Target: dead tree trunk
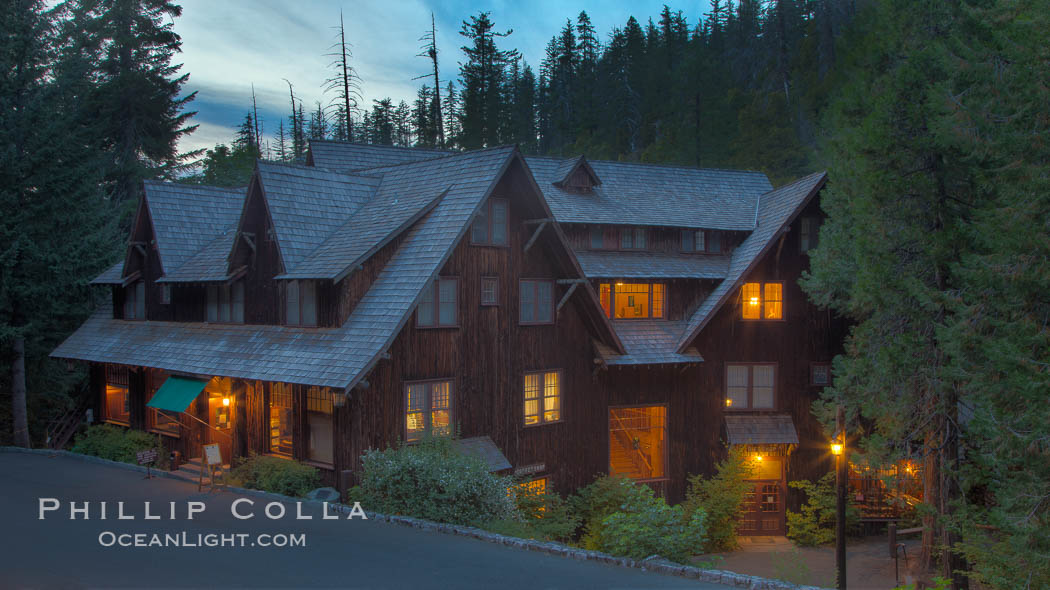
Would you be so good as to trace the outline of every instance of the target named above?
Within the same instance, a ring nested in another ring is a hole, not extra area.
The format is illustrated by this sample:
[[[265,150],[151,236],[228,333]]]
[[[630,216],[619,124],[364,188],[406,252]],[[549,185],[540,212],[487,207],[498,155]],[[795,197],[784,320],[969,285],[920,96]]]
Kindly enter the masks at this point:
[[[25,363],[25,341],[23,336],[19,335],[13,338],[13,350],[14,356],[11,367],[12,377],[12,415],[13,441],[15,445],[26,448],[30,448],[30,441],[28,428],[26,394]]]

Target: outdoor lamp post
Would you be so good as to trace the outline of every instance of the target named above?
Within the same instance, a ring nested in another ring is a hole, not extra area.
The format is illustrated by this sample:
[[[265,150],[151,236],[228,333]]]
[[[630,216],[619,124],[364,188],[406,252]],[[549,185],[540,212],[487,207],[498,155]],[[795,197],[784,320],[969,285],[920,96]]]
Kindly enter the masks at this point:
[[[831,445],[831,452],[835,456],[836,470],[836,554],[837,588],[841,590],[846,590],[846,554],[845,531],[846,519],[845,515],[847,479],[847,463],[845,459],[846,442],[844,426],[844,408],[839,405],[836,421],[836,433]]]

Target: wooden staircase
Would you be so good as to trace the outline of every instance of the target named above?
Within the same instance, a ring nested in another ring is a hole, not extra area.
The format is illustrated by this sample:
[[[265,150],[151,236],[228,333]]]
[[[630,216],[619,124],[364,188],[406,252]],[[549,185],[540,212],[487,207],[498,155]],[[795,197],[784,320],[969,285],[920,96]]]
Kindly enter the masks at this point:
[[[54,449],[61,449],[65,447],[76,433],[83,422],[86,411],[90,404],[88,399],[81,399],[74,408],[54,420],[47,426],[46,431],[47,438],[46,440],[47,448]]]
[[[621,431],[612,431],[610,438],[610,469],[612,473],[628,475],[636,479],[644,479],[652,477],[652,469],[648,464],[643,452],[639,449],[634,448],[632,439],[625,433]]]

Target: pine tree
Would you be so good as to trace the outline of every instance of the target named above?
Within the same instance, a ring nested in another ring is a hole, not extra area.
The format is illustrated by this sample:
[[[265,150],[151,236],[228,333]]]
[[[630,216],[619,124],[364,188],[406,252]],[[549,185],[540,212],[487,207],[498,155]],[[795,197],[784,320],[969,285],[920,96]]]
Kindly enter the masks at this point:
[[[289,161],[289,155],[288,141],[282,118],[279,122],[278,132],[275,137],[276,144],[275,149],[275,154],[278,161]]]
[[[462,121],[464,116],[460,101],[460,95],[455,86],[454,82],[449,81],[443,101],[443,110],[445,134],[445,147],[461,146],[462,126]]]
[[[509,36],[512,30],[501,33],[495,31],[488,12],[483,12],[470,18],[470,22],[463,21],[460,35],[468,39],[470,44],[462,48],[467,58],[467,62],[461,65],[460,72],[464,88],[462,92],[463,107],[462,128],[460,143],[466,150],[499,144],[501,140],[499,133],[501,124],[505,119],[506,69],[518,56],[517,50],[498,50],[494,39]]]
[[[78,28],[86,14],[64,5],[72,13],[49,10],[42,1],[13,0],[0,5],[0,80],[0,181],[0,324],[0,355],[11,370],[0,373],[0,388],[12,392],[13,431],[9,440],[19,446],[29,446],[33,430],[41,440],[47,415],[27,416],[27,400],[57,399],[64,390],[83,374],[70,375],[47,357],[49,352],[90,313],[94,302],[87,282],[117,257],[116,211],[104,192],[104,173],[110,156],[99,148],[104,144],[94,120],[96,105],[84,90],[96,81],[90,43],[86,37],[66,28],[59,18],[76,19]]]
[[[186,160],[198,154],[178,154],[177,141],[197,128],[187,124],[195,113],[184,110],[196,94],[180,96],[189,74],[178,74],[181,65],[173,65],[172,60],[181,47],[181,39],[173,30],[171,19],[181,16],[182,8],[166,0],[76,0],[91,20],[86,23],[98,52],[97,72],[98,80],[93,97],[100,133],[112,161],[107,174],[114,201],[128,204],[124,210],[130,215],[131,205],[137,198],[142,179],[159,177],[172,178],[184,169]]]

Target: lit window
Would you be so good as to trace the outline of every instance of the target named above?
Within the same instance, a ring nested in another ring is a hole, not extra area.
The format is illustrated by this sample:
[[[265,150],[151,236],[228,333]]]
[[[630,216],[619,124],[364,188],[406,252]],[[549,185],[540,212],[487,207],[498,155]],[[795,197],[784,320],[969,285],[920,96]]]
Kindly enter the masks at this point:
[[[783,319],[783,283],[745,283],[741,289],[742,319]]]
[[[406,441],[412,441],[418,440],[425,435],[445,436],[450,433],[451,415],[451,381],[411,383],[405,385],[406,405]]]
[[[128,386],[129,380],[129,373],[127,367],[117,366],[107,366],[105,370],[106,375],[105,384],[105,404],[103,410],[103,416],[105,420],[118,422],[127,425],[129,421],[129,390]]]
[[[553,282],[548,280],[521,280],[519,286],[520,294],[519,318],[521,324],[546,324],[553,323]]]
[[[292,385],[284,383],[272,383],[270,387],[269,418],[269,425],[270,453],[291,457],[292,453]]]
[[[634,319],[661,318],[665,317],[666,290],[664,285],[660,283],[618,283],[613,284],[605,283],[599,284],[599,293],[602,306],[607,315],[616,319]]]
[[[733,363],[726,366],[726,408],[733,410],[764,409],[773,409],[775,404],[775,393],[776,365],[767,363],[761,364],[745,364]]]
[[[486,306],[493,306],[498,305],[498,287],[499,285],[497,277],[481,277],[481,305]]]
[[[491,199],[485,203],[480,208],[471,229],[471,243],[479,245],[495,245],[502,246],[508,243],[509,218],[508,211],[508,201],[504,199]]]
[[[442,278],[435,280],[424,289],[423,297],[417,309],[416,320],[416,325],[420,327],[454,327],[458,325],[458,278]]]
[[[524,377],[524,425],[534,425],[561,421],[561,392],[560,373],[556,371],[550,372],[526,373]]]
[[[609,474],[625,476],[637,480],[646,480],[664,478],[667,449],[666,414],[667,409],[665,406],[609,408]]]

